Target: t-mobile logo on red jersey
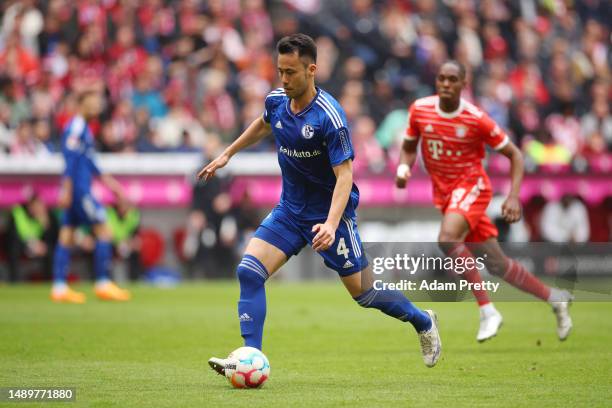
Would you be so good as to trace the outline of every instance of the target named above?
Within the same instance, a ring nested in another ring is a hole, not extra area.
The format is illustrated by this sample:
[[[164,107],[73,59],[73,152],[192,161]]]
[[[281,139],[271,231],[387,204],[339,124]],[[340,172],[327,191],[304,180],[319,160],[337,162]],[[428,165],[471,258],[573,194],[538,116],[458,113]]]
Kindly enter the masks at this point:
[[[431,154],[432,158],[438,160],[443,151],[442,147],[443,143],[442,141],[438,140],[427,140],[428,147]]]

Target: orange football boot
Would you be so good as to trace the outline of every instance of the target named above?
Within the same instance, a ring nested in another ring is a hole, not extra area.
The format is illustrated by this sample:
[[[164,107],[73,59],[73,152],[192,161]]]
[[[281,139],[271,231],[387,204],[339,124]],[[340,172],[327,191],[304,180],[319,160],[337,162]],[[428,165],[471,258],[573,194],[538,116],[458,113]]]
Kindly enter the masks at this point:
[[[126,301],[130,300],[131,296],[130,292],[128,290],[122,289],[112,282],[108,282],[100,287],[95,287],[95,294],[100,300],[113,301]]]
[[[64,289],[66,290],[60,291],[52,291],[51,296],[51,301],[58,303],[67,303],[82,304],[86,302],[86,297],[84,293],[78,292],[73,290],[69,288]]]

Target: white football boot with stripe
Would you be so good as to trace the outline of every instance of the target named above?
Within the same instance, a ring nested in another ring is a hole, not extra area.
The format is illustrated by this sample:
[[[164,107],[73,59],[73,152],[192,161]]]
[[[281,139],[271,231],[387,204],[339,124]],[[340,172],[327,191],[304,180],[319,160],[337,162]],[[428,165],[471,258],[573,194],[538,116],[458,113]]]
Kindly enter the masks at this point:
[[[424,312],[428,314],[432,321],[432,327],[426,331],[418,333],[423,360],[427,367],[431,367],[435,366],[440,356],[442,346],[438,328],[437,315],[431,310],[425,310]]]
[[[214,357],[213,357],[208,360],[208,362],[209,366],[218,374],[224,376],[226,376],[226,359],[222,359]]]

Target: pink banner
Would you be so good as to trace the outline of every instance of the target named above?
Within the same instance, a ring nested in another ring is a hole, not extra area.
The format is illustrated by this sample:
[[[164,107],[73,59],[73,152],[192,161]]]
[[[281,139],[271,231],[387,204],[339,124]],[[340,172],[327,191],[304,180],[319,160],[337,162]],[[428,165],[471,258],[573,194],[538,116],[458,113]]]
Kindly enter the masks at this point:
[[[129,200],[136,205],[142,207],[184,207],[189,205],[191,200],[192,187],[184,176],[129,176],[123,177],[119,176],[118,179],[122,185]],[[24,201],[30,191],[34,190],[39,194],[47,205],[52,206],[56,204],[59,191],[60,178],[53,176],[44,176],[8,177],[0,177],[0,207],[7,207]],[[114,200],[112,193],[104,186],[99,183],[95,182],[93,188],[93,194],[106,205]]]
[[[529,176],[524,180],[521,190],[521,200],[524,204],[536,195],[542,195],[548,200],[556,200],[565,194],[578,194],[590,204],[598,204],[607,196],[612,196],[612,181],[606,176],[591,176],[587,177],[569,174],[557,177]],[[427,206],[432,204],[432,189],[430,179],[425,175],[421,174],[412,178],[409,182],[407,188],[401,190],[394,187],[393,180],[387,177],[363,177],[355,179],[361,194],[360,205],[367,207],[391,207],[399,205],[410,205]],[[248,190],[250,198],[256,205],[269,207],[274,205],[278,202],[281,192],[281,182],[279,177],[251,177],[243,176],[234,181],[231,192],[234,200],[239,200],[243,197],[244,191]],[[495,193],[506,194],[510,188],[510,177],[490,177]]]
[[[571,174],[527,176],[523,183],[521,191],[521,201],[526,202],[533,197],[540,194],[549,200],[557,200],[565,193],[578,194],[590,204],[598,204],[607,196],[612,196],[612,182],[608,176],[600,175],[583,176]],[[192,186],[189,179],[182,176],[127,176],[119,178],[130,201],[141,207],[187,207],[191,201]],[[387,176],[367,176],[357,177],[356,181],[361,193],[360,205],[366,207],[391,207],[401,205],[429,206],[432,202],[431,184],[427,175],[419,171],[409,182],[407,189],[401,190],[395,188],[392,179]],[[54,206],[59,192],[59,177],[51,176],[1,176],[0,181],[0,207],[8,207],[25,200],[30,190],[34,189],[48,205]],[[237,176],[231,187],[231,194],[235,202],[240,201],[247,190],[252,201],[257,207],[272,207],[278,202],[281,192],[281,181],[279,176]],[[496,176],[491,178],[495,193],[505,194],[510,189],[510,179],[506,176]],[[104,187],[96,182],[93,193],[104,203],[113,202],[112,194]]]

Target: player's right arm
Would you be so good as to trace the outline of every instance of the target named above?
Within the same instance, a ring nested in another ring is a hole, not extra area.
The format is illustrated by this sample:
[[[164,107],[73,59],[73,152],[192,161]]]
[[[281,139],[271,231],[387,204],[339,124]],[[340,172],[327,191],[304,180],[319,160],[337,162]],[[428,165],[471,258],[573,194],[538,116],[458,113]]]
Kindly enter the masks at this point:
[[[260,116],[252,122],[246,130],[228,147],[216,158],[204,167],[197,175],[198,179],[203,179],[206,181],[213,177],[216,171],[226,165],[234,154],[258,142],[271,132],[271,124],[265,121],[264,116]]]
[[[415,162],[417,157],[417,148],[420,134],[416,122],[414,113],[415,109],[414,103],[410,108],[409,113],[408,126],[406,130],[406,134],[404,138],[400,152],[400,161],[397,170],[395,183],[398,188],[405,188],[408,179],[411,175],[411,169]]]
[[[58,207],[64,209],[69,208],[72,203],[72,195],[73,185],[71,177],[64,177],[61,184],[59,196],[58,201]]]

